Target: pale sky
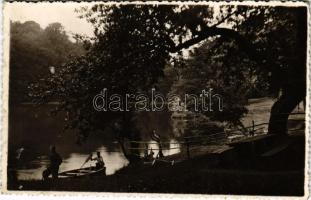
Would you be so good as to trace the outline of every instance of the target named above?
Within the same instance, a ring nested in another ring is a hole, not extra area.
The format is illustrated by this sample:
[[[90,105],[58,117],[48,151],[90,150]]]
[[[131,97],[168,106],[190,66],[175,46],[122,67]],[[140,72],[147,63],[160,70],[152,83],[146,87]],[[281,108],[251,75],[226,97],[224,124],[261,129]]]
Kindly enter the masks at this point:
[[[67,32],[77,33],[80,34],[84,34],[88,36],[93,36],[93,30],[92,25],[85,20],[78,18],[78,13],[73,12],[76,9],[86,5],[86,4],[72,3],[68,4],[60,3],[23,3],[16,2],[12,3],[6,3],[4,7],[5,7],[6,11],[6,15],[9,16],[10,20],[23,22],[32,20],[38,23],[43,29],[49,24],[55,22],[60,22],[64,27]],[[90,2],[87,5],[90,6]]]

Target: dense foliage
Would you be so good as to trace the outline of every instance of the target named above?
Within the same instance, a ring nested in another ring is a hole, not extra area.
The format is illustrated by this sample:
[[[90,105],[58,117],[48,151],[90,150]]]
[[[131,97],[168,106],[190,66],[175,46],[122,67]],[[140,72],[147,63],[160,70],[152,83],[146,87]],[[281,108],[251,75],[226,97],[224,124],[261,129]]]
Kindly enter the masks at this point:
[[[155,5],[108,5],[104,4],[81,9],[81,17],[85,17],[95,27],[95,37],[90,41],[84,43],[89,43],[87,53],[79,58],[70,60],[55,74],[33,85],[31,95],[37,103],[43,103],[56,96],[61,101],[57,109],[66,111],[70,114],[69,128],[78,128],[83,138],[95,129],[103,129],[116,120],[122,121],[122,126],[118,130],[118,136],[139,139],[139,131],[133,126],[135,120],[134,113],[128,112],[97,112],[92,108],[92,98],[104,88],[111,92],[120,94],[140,92],[146,92],[157,83],[158,79],[164,76],[163,69],[168,65],[176,67],[185,50],[194,46],[199,48],[189,55],[191,56],[187,62],[188,70],[175,70],[198,80],[193,87],[214,87],[218,93],[223,93],[226,107],[229,113],[217,115],[214,119],[236,123],[246,111],[244,107],[247,97],[251,95],[249,91],[273,89],[277,92],[281,89],[286,90],[288,83],[299,80],[303,85],[304,60],[304,55],[300,49],[302,40],[299,35],[302,27],[299,23],[299,13],[303,13],[301,8],[234,6],[211,7],[204,5],[199,6]],[[299,63],[298,69],[292,70],[295,63]],[[292,52],[301,52],[296,55]],[[293,72],[297,74],[290,77]]]

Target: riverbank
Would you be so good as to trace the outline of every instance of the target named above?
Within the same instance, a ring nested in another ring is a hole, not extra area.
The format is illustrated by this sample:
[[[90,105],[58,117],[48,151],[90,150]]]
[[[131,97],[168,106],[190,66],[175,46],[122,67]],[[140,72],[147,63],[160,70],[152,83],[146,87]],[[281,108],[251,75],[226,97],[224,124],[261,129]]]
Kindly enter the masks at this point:
[[[215,155],[205,155],[180,162],[173,165],[169,163],[157,163],[153,166],[149,165],[131,165],[120,170],[113,175],[79,179],[72,179],[42,182],[37,180],[20,181],[17,186],[23,190],[79,191],[122,192],[167,193],[209,194],[227,194],[262,195],[274,195],[297,196],[303,195],[304,177],[304,171],[301,169],[290,170],[286,169],[276,170],[270,170],[256,169],[243,166],[231,166],[222,162],[221,158]]]

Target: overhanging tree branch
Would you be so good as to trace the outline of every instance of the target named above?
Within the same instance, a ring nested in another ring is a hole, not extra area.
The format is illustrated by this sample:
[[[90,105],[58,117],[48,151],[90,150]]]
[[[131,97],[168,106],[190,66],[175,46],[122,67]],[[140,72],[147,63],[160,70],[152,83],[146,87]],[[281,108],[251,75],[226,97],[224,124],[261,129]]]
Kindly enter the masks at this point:
[[[242,35],[238,32],[232,29],[227,28],[213,27],[205,27],[202,31],[198,32],[197,36],[177,45],[170,48],[169,50],[171,53],[175,53],[183,49],[186,49],[210,37],[216,36],[218,35],[225,38],[234,39],[237,43],[237,44],[241,49],[242,50],[248,54],[250,58],[254,60],[254,61],[261,62],[263,58],[263,54],[259,51],[257,47]]]

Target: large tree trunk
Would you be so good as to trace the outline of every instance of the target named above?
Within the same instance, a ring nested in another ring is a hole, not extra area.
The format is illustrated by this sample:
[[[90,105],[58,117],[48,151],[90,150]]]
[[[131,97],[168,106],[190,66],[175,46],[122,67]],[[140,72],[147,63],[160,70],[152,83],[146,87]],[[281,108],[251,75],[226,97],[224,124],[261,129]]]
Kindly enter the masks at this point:
[[[273,104],[270,117],[268,130],[269,134],[287,134],[287,123],[289,115],[298,104],[305,99],[305,95],[301,88],[291,88],[293,89],[289,89],[283,93],[279,99]]]
[[[125,138],[118,138],[118,142],[121,148],[122,152],[125,157],[130,163],[134,163],[138,161],[140,161],[139,153],[140,153],[138,149],[137,149],[139,146],[139,144],[134,142],[129,142],[130,148],[135,148],[131,150],[127,150],[125,146],[124,141]],[[126,139],[131,140],[131,139],[136,140],[138,139],[136,138],[127,137]]]
[[[296,34],[296,44],[295,48],[296,50],[296,54],[291,56],[295,57],[292,61],[291,65],[288,69],[283,75],[277,74],[275,78],[282,82],[282,94],[278,101],[272,106],[269,124],[268,132],[272,134],[287,134],[287,123],[289,115],[293,110],[301,101],[305,101],[306,95],[306,73],[307,39],[307,10],[305,7],[295,8],[296,16],[297,31]]]
[[[124,155],[126,158],[130,163],[134,163],[141,160],[140,159],[139,143],[135,142],[136,141],[141,141],[139,129],[137,131],[136,124],[133,119],[133,114],[131,113],[124,113],[122,117],[121,127],[120,128],[118,136],[118,142]],[[125,138],[127,141],[128,145],[125,145]],[[127,149],[126,146],[130,146],[130,149]]]

